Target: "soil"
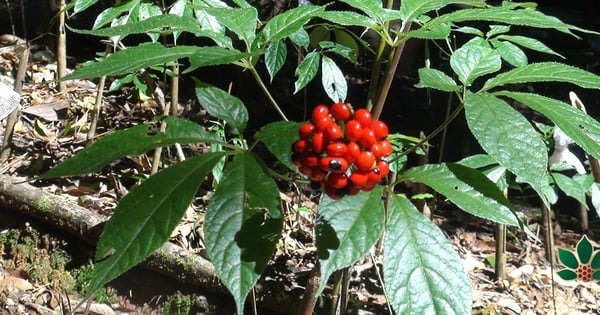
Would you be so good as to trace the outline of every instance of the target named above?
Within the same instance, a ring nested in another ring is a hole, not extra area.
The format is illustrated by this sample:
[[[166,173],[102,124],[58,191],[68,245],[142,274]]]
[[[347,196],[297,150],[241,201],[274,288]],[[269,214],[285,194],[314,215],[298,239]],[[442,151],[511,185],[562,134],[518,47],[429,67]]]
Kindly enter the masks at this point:
[[[429,202],[435,224],[440,226],[462,259],[473,284],[473,314],[600,314],[600,286],[597,281],[563,281],[555,274],[562,266],[548,264],[542,242],[517,230],[509,229],[506,278],[497,282],[492,263],[495,251],[495,224],[466,215],[439,198]],[[0,165],[0,172],[16,176],[35,176],[83,148],[96,88],[95,82],[78,80],[68,82],[68,93],[59,94],[53,81],[56,67],[53,61],[36,60],[30,64],[22,95],[23,108],[15,129],[12,153],[8,160]],[[70,306],[81,300],[81,292],[69,291],[55,281],[74,275],[73,271],[86,265],[93,257],[93,248],[61,231],[46,228],[44,222],[17,215],[7,210],[0,210],[0,235],[7,234],[12,229],[37,234],[42,241],[32,244],[30,257],[50,257],[53,251],[62,251],[68,255],[68,261],[55,268],[65,272],[43,283],[29,272],[36,261],[18,260],[23,253],[0,250],[0,304],[3,314],[41,314],[66,313]],[[252,314],[252,306],[257,306],[259,314],[294,314],[310,272],[315,264],[315,250],[312,226],[315,214],[317,195],[301,186],[291,185],[283,193],[285,226],[282,236],[284,246],[278,249],[258,285],[257,293],[248,300],[247,313]],[[229,295],[210,293],[202,288],[180,283],[171,278],[149,273],[147,269],[136,267],[109,285],[110,301],[94,298],[89,310],[96,314],[144,314],[177,313],[177,307],[198,314],[233,314],[233,302]],[[50,181],[34,181],[40,189],[62,196],[100,214],[109,215],[121,196],[139,181],[139,176],[149,173],[149,157],[141,156],[122,159],[96,175]],[[352,269],[349,290],[349,309],[351,314],[389,314],[380,279],[380,255],[359,261]],[[136,98],[137,90],[127,88],[107,95],[99,125],[100,134],[151,120],[160,110],[152,99],[142,101]],[[202,252],[201,232],[204,200],[200,196],[173,234],[171,241],[196,255]],[[563,211],[555,241],[557,247],[573,250],[583,234],[587,234],[595,249],[600,249],[600,220],[592,214],[589,230],[582,233],[569,211]],[[537,204],[520,195],[515,202],[525,215],[528,226],[540,239],[540,210]],[[203,123],[208,121],[192,97],[182,102],[181,116]],[[318,304],[317,314],[330,314],[332,290],[328,288]],[[0,63],[11,68],[15,60],[14,53],[4,47],[0,52]],[[414,77],[403,76],[400,91],[413,91]],[[403,121],[410,121],[423,112],[422,104],[414,104],[415,112],[403,114]],[[407,134],[416,135],[422,126],[402,125]],[[184,147],[187,153],[199,152],[207,148],[200,146]],[[261,120],[251,122],[258,126],[265,122]],[[173,308],[165,311],[167,300]],[[303,109],[296,108],[300,117]],[[398,114],[389,112],[389,118]]]

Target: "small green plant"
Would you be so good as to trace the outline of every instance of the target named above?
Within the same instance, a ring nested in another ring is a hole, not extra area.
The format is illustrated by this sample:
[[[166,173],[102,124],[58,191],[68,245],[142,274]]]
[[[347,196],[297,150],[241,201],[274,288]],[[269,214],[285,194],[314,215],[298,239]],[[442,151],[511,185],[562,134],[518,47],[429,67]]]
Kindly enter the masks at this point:
[[[155,66],[187,58],[190,65],[183,74],[202,67],[230,64],[249,72],[282,120],[261,127],[252,140],[244,137],[249,114],[241,99],[207,83],[197,83],[195,96],[210,116],[225,122],[227,137],[248,140],[231,143],[220,133],[183,119],[163,116],[167,129],[157,133],[147,124],[112,133],[45,173],[43,178],[91,173],[124,156],[142,154],[153,148],[175,144],[211,143],[215,150],[172,165],[151,176],[122,199],[107,225],[97,246],[96,263],[88,295],[146,258],[166,241],[207,176],[224,160],[223,170],[209,202],[204,227],[206,249],[220,279],[235,298],[238,315],[243,313],[245,299],[268,263],[281,234],[282,222],[278,187],[275,180],[293,180],[294,176],[276,173],[254,149],[259,142],[283,165],[296,172],[291,145],[299,139],[298,129],[302,123],[288,121],[285,110],[273,96],[257,68],[265,66],[271,82],[290,60],[288,47],[293,47],[302,57],[295,70],[294,92],[303,91],[321,70],[321,86],[330,100],[321,103],[345,103],[348,86],[338,63],[354,60],[356,37],[340,35],[336,42],[316,39],[316,24],[334,30],[366,29],[379,35],[380,43],[375,52],[369,95],[353,108],[355,115],[363,107],[375,121],[379,120],[406,42],[413,39],[450,42],[456,33],[470,38],[463,43],[454,43],[441,51],[448,57],[449,67],[437,69],[428,63],[419,70],[418,88],[426,88],[435,93],[448,93],[460,103],[444,123],[422,140],[402,142],[393,139],[411,139],[391,130],[388,137],[394,146],[391,156],[382,155],[379,162],[389,163],[391,173],[378,184],[355,194],[332,192],[322,195],[315,224],[318,261],[321,277],[317,292],[306,292],[305,296],[321,295],[331,274],[352,265],[385,235],[383,241],[383,277],[388,301],[396,313],[466,314],[471,311],[471,284],[459,258],[437,226],[418,212],[406,196],[395,192],[395,186],[407,181],[425,184],[467,212],[484,219],[512,226],[522,225],[497,182],[501,179],[477,169],[484,166],[496,166],[504,173],[514,174],[517,182],[531,187],[546,204],[552,201],[547,147],[539,131],[513,105],[519,103],[545,116],[592,156],[600,158],[600,123],[566,103],[520,88],[549,81],[566,83],[589,89],[600,89],[600,77],[556,61],[529,63],[526,51],[531,50],[555,57],[560,55],[535,38],[510,34],[513,25],[552,30],[568,34],[586,31],[535,10],[535,3],[504,2],[498,6],[475,0],[403,0],[396,11],[376,0],[341,0],[350,9],[339,11],[327,6],[305,4],[262,22],[256,9],[243,0],[233,0],[234,6],[220,1],[177,0],[168,10],[149,10],[149,3],[133,0],[102,12],[92,30],[76,30],[81,33],[124,38],[131,34],[149,34],[152,42],[117,51],[103,61],[87,64],[63,79],[127,75]],[[438,163],[409,168],[400,162],[445,128],[463,112],[468,127],[486,154],[456,163]],[[155,41],[158,35],[171,36],[174,42],[183,31],[208,40],[209,45],[164,45]],[[97,1],[77,0],[74,5],[77,12]],[[128,15],[154,12],[128,23]],[[335,173],[338,167],[328,163],[320,170]],[[438,11],[452,4],[463,5],[443,13]],[[361,151],[374,152],[365,139]],[[354,163],[350,168],[375,169]],[[348,124],[341,128],[348,139]],[[485,26],[476,28],[474,22],[484,22]],[[108,27],[102,27],[111,21],[119,21]],[[400,24],[398,28],[389,27],[392,22]]]

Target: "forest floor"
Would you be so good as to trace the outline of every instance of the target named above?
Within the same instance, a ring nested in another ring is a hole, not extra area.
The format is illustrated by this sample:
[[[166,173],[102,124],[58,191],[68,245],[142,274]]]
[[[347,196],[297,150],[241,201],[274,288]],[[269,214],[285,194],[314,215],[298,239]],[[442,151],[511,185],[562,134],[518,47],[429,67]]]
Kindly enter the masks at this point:
[[[473,314],[600,314],[600,286],[598,282],[564,281],[555,273],[564,266],[557,265],[552,268],[546,259],[543,243],[519,231],[509,228],[507,252],[507,278],[496,282],[493,264],[495,245],[493,224],[464,214],[440,200],[431,203],[434,222],[440,226],[463,260],[473,285]],[[0,223],[0,305],[2,314],[52,314],[80,300],[81,288],[89,273],[87,262],[93,255],[93,249],[57,230],[46,228],[43,222],[8,214],[1,208]],[[23,107],[15,128],[12,153],[9,159],[0,165],[0,174],[28,177],[40,174],[53,165],[85,147],[87,130],[95,98],[95,84],[89,81],[69,81],[67,94],[58,94],[54,88],[55,65],[36,62],[31,65],[22,94]],[[260,284],[263,289],[256,298],[260,314],[294,314],[290,303],[297,303],[309,272],[314,266],[316,251],[313,241],[313,224],[316,208],[316,196],[292,184],[289,191],[281,194],[286,216],[282,242]],[[176,313],[176,307],[200,314],[232,314],[230,300],[226,297],[207,294],[200,288],[191,288],[168,279],[147,281],[147,272],[137,268],[112,285],[113,289],[94,299],[89,312],[97,314],[143,314]],[[40,189],[61,196],[90,210],[108,216],[122,195],[144,175],[150,172],[150,159],[146,156],[125,158],[92,176],[33,183]],[[349,289],[351,314],[389,314],[380,280],[379,254],[375,251],[372,256],[358,263],[352,270]],[[127,89],[107,96],[102,112],[101,133],[149,121],[161,111],[153,100],[133,101],[136,91]],[[172,235],[172,241],[193,253],[202,252],[202,224],[204,199],[199,197]],[[556,247],[573,250],[583,234],[577,230],[577,225],[565,222],[555,241]],[[539,226],[540,209],[530,205],[521,205],[528,227],[541,238]],[[589,238],[595,249],[600,249],[600,221],[594,217],[590,222]],[[318,314],[329,314],[327,298],[318,308]],[[0,61],[10,63],[10,56],[3,54]],[[199,151],[203,147],[187,147],[188,152]],[[195,116],[184,111],[184,115]]]

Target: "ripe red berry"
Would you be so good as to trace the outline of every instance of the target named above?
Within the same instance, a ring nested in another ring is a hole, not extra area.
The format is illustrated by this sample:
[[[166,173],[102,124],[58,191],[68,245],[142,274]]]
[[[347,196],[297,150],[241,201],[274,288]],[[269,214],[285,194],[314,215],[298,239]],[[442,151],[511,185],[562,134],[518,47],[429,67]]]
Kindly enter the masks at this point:
[[[348,184],[348,179],[345,173],[332,173],[328,176],[326,185],[339,189],[345,188]]]
[[[330,112],[334,118],[340,121],[344,121],[348,120],[351,114],[351,112],[350,108],[347,104],[339,102],[332,105],[330,109]]]
[[[377,185],[381,180],[380,172],[379,169],[375,168],[369,172],[366,186]]]
[[[341,142],[335,142],[327,145],[326,150],[327,155],[333,157],[342,157],[346,154],[347,150],[347,145]]]
[[[355,120],[351,120],[346,123],[345,128],[345,135],[348,140],[353,141],[359,141],[362,134],[362,129],[361,124],[357,121]]]
[[[313,120],[312,120],[315,126],[317,131],[324,131],[330,126],[335,123],[333,121],[330,116],[322,116],[324,117],[313,118]]]
[[[298,131],[300,139],[308,139],[316,129],[314,125],[310,123],[306,123],[300,126]]]
[[[312,172],[312,168],[308,166],[302,166],[300,167],[299,168],[299,172],[304,175],[309,176],[310,176]]]
[[[325,105],[318,105],[313,109],[312,114],[312,118],[313,120],[317,120],[324,117],[329,117],[329,108]]]
[[[323,132],[316,132],[312,138],[311,145],[312,149],[314,153],[318,154],[322,153],[325,147],[325,137]]]
[[[354,115],[354,120],[358,121],[361,125],[364,128],[368,128],[370,125],[372,121],[372,117],[371,113],[367,110],[363,108],[356,110],[355,114]]]
[[[379,171],[379,174],[381,177],[382,178],[386,177],[389,173],[390,169],[389,164],[385,161],[381,160],[376,162],[376,167]]]
[[[374,154],[370,151],[361,151],[360,156],[355,162],[356,165],[359,170],[363,170],[367,171],[372,169],[375,163],[375,158]]]
[[[335,123],[332,122],[325,130],[325,136],[326,140],[331,141],[335,141],[339,139],[343,136],[343,133],[341,127]]]
[[[353,142],[351,142],[346,145],[347,150],[345,154],[344,155],[345,159],[350,163],[355,163],[355,162],[360,156],[360,147],[357,143]]]
[[[293,145],[293,149],[294,153],[301,154],[305,152],[309,145],[308,141],[306,140],[297,140]]]
[[[311,172],[310,177],[313,181],[318,182],[325,180],[327,173],[320,169],[321,168],[316,166],[311,168]]]
[[[360,188],[364,186],[368,181],[368,176],[369,172],[367,171],[356,170],[351,174],[349,179],[355,187]]]
[[[319,166],[319,156],[313,153],[310,153],[303,155],[303,164],[310,167],[314,167]]]
[[[338,157],[322,157],[319,162],[319,167],[320,165],[321,169],[327,172],[341,173],[345,172],[348,168],[349,167],[348,163],[344,158]]]
[[[386,139],[379,141],[380,147],[381,145],[383,157],[386,157],[392,154],[393,152],[393,148],[391,143]]]
[[[374,121],[372,121],[369,128],[373,131],[378,141],[386,138],[388,135],[388,128],[386,124],[382,121],[378,120]]]
[[[376,142],[376,137],[374,132],[370,129],[363,129],[360,137],[359,142],[362,147],[366,149],[370,149]]]

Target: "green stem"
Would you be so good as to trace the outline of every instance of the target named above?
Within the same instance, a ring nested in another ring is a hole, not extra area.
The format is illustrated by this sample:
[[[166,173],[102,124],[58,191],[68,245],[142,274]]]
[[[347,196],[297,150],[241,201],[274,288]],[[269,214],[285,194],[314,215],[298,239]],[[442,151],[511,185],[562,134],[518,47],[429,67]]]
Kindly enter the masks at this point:
[[[271,94],[253,65],[250,62],[245,68],[249,69],[253,76],[255,80],[268,99],[271,104],[275,109],[283,120],[288,121],[289,121]]]

